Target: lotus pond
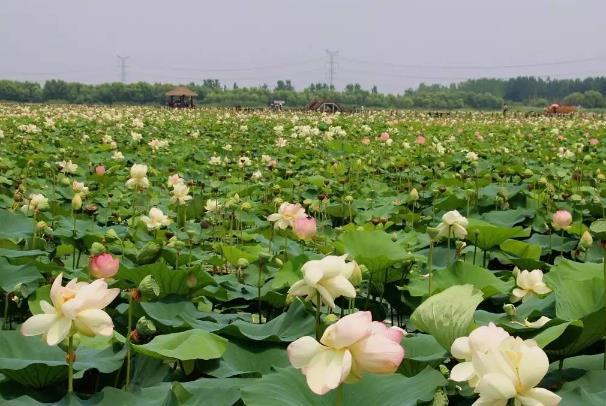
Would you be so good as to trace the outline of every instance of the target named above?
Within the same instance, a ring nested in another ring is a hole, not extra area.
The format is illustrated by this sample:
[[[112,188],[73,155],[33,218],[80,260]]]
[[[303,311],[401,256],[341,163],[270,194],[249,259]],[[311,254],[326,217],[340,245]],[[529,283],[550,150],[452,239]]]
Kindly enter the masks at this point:
[[[418,112],[369,112],[349,115],[290,112],[211,110],[172,110],[144,107],[35,106],[0,104],[0,278],[2,321],[0,336],[0,397],[4,405],[66,404],[101,405],[464,405],[602,405],[606,403],[606,311],[605,298],[606,118],[595,115],[564,117],[507,117],[484,113],[456,113],[438,118]]]

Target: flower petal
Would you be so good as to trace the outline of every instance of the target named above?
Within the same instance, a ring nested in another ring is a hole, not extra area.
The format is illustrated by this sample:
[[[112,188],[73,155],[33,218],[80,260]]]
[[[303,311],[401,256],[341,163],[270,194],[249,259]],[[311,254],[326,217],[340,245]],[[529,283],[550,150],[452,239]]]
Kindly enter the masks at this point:
[[[530,389],[537,385],[544,377],[549,367],[549,361],[544,351],[539,346],[525,346],[521,348],[522,354],[518,368],[518,374],[521,384],[524,389]]]
[[[55,314],[39,314],[33,316],[29,318],[22,324],[21,329],[21,334],[25,336],[34,336],[46,333],[55,322],[58,316]]]
[[[498,401],[507,400],[516,396],[517,393],[513,382],[505,375],[497,373],[489,373],[482,376],[475,389],[476,392],[479,393],[481,398],[492,401]]]
[[[365,371],[378,374],[390,374],[396,371],[404,357],[404,348],[399,344],[382,335],[374,334],[366,338],[357,342],[349,347],[357,367]]]
[[[89,336],[94,335],[111,336],[113,332],[113,322],[110,316],[102,310],[98,309],[88,309],[79,312],[74,320],[75,325],[78,330],[84,334]]]
[[[344,317],[335,323],[329,326],[325,331],[320,341],[323,344],[329,347],[336,348],[338,349],[348,347],[360,340],[369,336],[372,332],[371,328],[372,318],[371,312],[367,311],[362,311]]]
[[[307,384],[313,392],[319,395],[323,395],[333,389],[337,388],[342,381],[342,377],[348,375],[351,367],[351,355],[348,356],[349,352],[345,350],[328,350],[321,352],[311,359],[306,371]]]
[[[458,364],[453,367],[450,373],[450,379],[457,382],[464,382],[469,380],[475,375],[475,371],[471,362],[463,362]]]
[[[544,406],[555,406],[560,403],[561,397],[550,391],[546,389],[540,388],[532,388],[516,398],[521,401],[524,406],[534,404]]]
[[[59,343],[65,339],[69,335],[72,325],[71,320],[65,317],[57,317],[54,323],[50,327],[46,335],[46,340],[48,345],[55,345]]]
[[[288,358],[293,367],[300,369],[307,366],[310,362],[312,358],[322,351],[327,350],[327,348],[323,346],[313,338],[308,336],[304,336],[291,343],[287,348]]]

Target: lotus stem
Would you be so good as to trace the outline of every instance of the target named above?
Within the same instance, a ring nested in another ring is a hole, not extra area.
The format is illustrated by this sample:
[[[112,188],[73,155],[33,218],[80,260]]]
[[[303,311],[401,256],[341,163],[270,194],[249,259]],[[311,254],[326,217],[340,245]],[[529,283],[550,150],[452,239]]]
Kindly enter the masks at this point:
[[[430,297],[432,292],[432,267],[433,247],[433,241],[430,241],[429,251],[428,260],[428,297]]]
[[[317,293],[316,291],[317,296],[316,299],[316,309],[315,328],[316,340],[318,340],[319,341],[321,337],[320,332],[320,321],[321,301],[321,296],[318,291]]]
[[[66,358],[68,365],[68,394],[73,394],[73,365],[75,358],[75,353],[73,347],[73,335],[70,335],[68,342],[68,348]]]
[[[335,405],[338,406],[343,406],[344,404],[344,385],[342,384],[340,385],[339,385],[336,391],[336,396]]]
[[[132,318],[132,292],[129,292],[128,297],[128,303],[127,326],[127,335],[126,339],[127,353],[126,369],[125,388],[128,390],[130,384],[131,368],[131,340]]]

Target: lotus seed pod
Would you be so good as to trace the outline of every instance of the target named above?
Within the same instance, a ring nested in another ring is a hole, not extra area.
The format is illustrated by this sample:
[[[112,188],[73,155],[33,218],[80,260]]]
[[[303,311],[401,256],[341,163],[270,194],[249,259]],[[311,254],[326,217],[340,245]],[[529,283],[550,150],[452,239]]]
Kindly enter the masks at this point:
[[[141,292],[142,297],[147,298],[151,298],[159,296],[160,292],[160,287],[158,283],[151,275],[146,275],[141,281],[137,289]]]
[[[137,333],[141,336],[148,336],[155,335],[157,331],[157,329],[153,321],[144,316],[137,321],[136,326]]]
[[[516,315],[517,311],[516,307],[512,304],[510,303],[508,303],[503,305],[503,309],[506,314],[511,317],[513,317]]]

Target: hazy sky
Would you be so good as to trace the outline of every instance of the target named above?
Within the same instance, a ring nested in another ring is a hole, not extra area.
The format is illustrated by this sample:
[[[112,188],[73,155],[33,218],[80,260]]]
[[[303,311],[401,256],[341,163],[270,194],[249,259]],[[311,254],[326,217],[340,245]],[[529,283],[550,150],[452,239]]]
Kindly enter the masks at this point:
[[[422,83],[447,83],[471,77],[506,77],[531,74],[561,78],[606,75],[606,0],[216,0],[3,0],[0,9],[0,78],[42,81],[51,77],[93,83],[121,80],[118,55],[127,55],[127,81],[185,83],[206,78],[217,78],[229,85],[251,86],[267,83],[272,87],[277,79],[291,79],[299,89],[313,82],[326,82],[328,78],[328,58],[325,49],[337,50],[335,84],[339,88],[348,83],[359,82],[366,88],[375,84],[383,91],[399,92]]]

